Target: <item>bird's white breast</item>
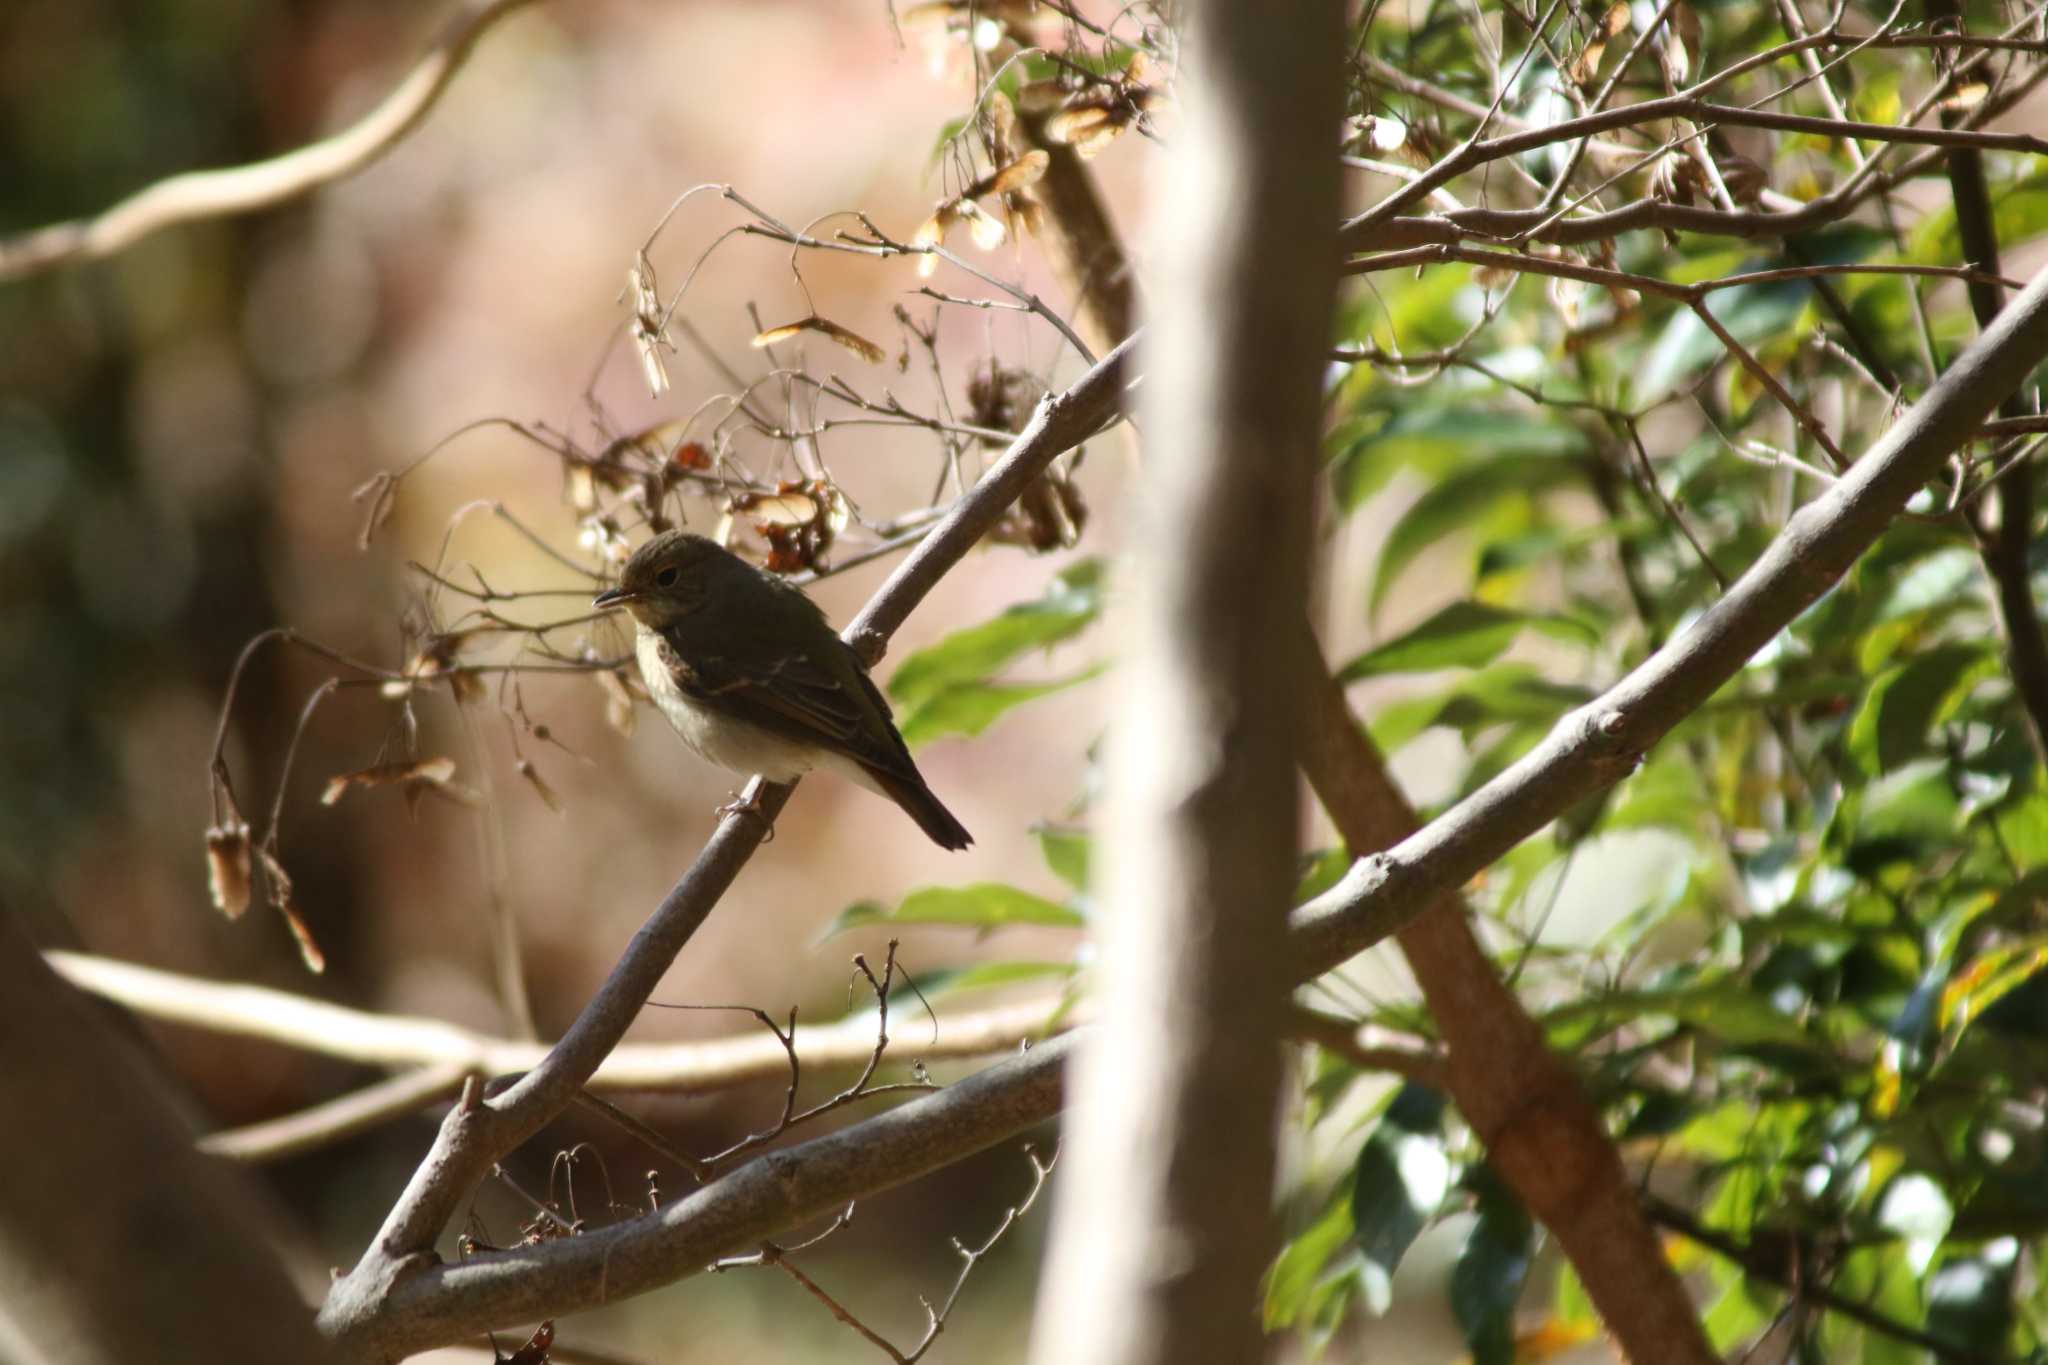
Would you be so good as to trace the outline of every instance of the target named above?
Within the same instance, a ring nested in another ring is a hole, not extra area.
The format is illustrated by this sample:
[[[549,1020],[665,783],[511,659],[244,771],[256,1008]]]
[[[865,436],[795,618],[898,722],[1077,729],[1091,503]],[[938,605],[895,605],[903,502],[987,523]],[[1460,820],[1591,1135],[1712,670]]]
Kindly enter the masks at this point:
[[[704,706],[682,692],[661,657],[658,635],[643,627],[637,630],[636,654],[642,676],[654,702],[687,745],[707,761],[741,775],[760,774],[776,782],[787,782],[811,770],[813,758],[799,745],[758,726]]]

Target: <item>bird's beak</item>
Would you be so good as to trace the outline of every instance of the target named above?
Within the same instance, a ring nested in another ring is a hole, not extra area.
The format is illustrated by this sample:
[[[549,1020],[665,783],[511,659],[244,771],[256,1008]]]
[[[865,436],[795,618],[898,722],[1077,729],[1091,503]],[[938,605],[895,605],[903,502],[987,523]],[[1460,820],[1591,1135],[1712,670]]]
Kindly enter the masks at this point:
[[[597,595],[592,602],[593,609],[610,609],[625,605],[637,599],[639,595],[620,586],[609,589]]]

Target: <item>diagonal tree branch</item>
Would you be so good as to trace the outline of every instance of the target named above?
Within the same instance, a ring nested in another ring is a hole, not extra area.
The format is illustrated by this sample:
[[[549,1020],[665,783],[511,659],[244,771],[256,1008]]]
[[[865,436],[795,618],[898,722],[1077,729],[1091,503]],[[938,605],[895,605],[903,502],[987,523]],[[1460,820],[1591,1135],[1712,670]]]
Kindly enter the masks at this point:
[[[1715,1360],[1683,1283],[1665,1257],[1599,1113],[1587,1098],[1571,1065],[1549,1048],[1538,1025],[1499,975],[1471,930],[1469,907],[1452,891],[1396,935],[1447,1046],[1442,1082],[1486,1148],[1489,1160],[1529,1209],[1554,1235],[1628,1360],[1705,1364]],[[1312,637],[1303,635],[1302,709],[1308,720],[1302,768],[1348,846],[1356,853],[1386,847],[1415,831],[1416,816],[1386,771],[1383,759],[1351,714],[1340,684],[1327,670]]]

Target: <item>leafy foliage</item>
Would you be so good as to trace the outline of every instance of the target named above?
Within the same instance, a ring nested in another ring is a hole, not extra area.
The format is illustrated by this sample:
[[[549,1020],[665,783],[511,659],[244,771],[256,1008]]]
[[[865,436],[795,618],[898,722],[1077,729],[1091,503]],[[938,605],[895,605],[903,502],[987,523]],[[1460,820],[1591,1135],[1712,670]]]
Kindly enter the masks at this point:
[[[992,620],[956,632],[907,658],[889,681],[889,694],[903,710],[899,728],[913,749],[930,739],[949,734],[976,735],[1013,707],[1067,689],[1096,675],[1096,667],[1057,681],[1019,684],[998,682],[994,676],[1028,653],[1050,648],[1077,635],[1098,617],[1102,603],[1103,567],[1099,560],[1085,559],[1063,570],[1043,597],[1010,608]]]
[[[1788,1322],[1802,1360],[1925,1361],[1930,1345],[2004,1359],[2048,1350],[2039,1251],[2048,1232],[2048,788],[2012,671],[1977,493],[1989,440],[1970,447],[1951,487],[1926,489],[1858,564],[1623,781],[1506,857],[1467,896],[1491,922],[1500,961],[1636,1159],[1654,1162],[1677,1255],[1709,1285],[1705,1320],[1716,1350],[1739,1352]],[[1835,470],[1835,456],[1787,406],[1815,413],[1846,461],[1871,446],[1978,329],[1962,291],[1888,273],[1768,278],[1712,289],[1695,307],[1668,294],[1404,259],[1350,299],[1341,319],[1326,446],[1332,508],[1380,529],[1364,592],[1333,597],[1377,629],[1341,671],[1375,741],[1392,756],[1432,730],[1461,741],[1436,790],[1453,798],[1482,784],[1714,604]],[[1308,1077],[1311,1161],[1290,1211],[1299,1224],[1268,1281],[1267,1321],[1320,1345],[1385,1302],[1385,1276],[1432,1221],[1471,1219],[1444,1290],[1476,1362],[1531,1358],[1535,1341],[1583,1341],[1595,1316],[1568,1268],[1546,1300],[1540,1235],[1452,1114],[1404,1125],[1413,1091],[1319,1052]],[[1503,51],[1450,9],[1359,30],[1361,147],[1392,123],[1424,166],[1477,134],[1443,91],[1535,128],[1576,115],[1628,48],[1648,99],[1787,39],[1770,9],[1724,6],[1690,12],[1686,77],[1636,6],[1603,52],[1587,20],[1526,47],[1526,20]],[[1626,231],[1586,244],[1517,249],[1678,285],[1819,266],[1959,265],[1962,247],[1942,157],[1926,157],[1926,213],[1859,212],[1782,239],[1690,230]],[[1836,137],[1711,135],[1722,170],[1749,158],[1767,190],[1810,204],[1852,174],[1864,153]],[[2030,158],[1985,154],[1992,231],[2006,250],[2048,234],[2048,182]],[[1450,187],[1496,210],[1552,203],[1572,147],[1551,144]],[[1899,121],[1929,87],[1925,62],[1857,56],[1851,116]],[[1825,115],[1766,62],[1711,97]],[[1708,200],[1642,177],[1589,195],[1585,212]],[[1351,995],[1360,1024],[1429,1043],[1430,1021],[1410,1006]],[[1626,850],[1655,864],[1639,891],[1606,872]],[[1545,930],[1560,904],[1592,924],[1565,937]],[[2041,602],[2048,556],[2034,552],[2023,589]]]

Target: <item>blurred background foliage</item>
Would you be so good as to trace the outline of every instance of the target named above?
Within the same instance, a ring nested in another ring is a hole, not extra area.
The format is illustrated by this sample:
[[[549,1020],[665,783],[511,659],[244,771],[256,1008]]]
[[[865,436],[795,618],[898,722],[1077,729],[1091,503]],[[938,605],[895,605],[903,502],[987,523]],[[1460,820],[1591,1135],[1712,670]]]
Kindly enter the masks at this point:
[[[814,309],[897,352],[914,266],[813,253],[797,286],[786,245],[735,238],[693,285],[688,315],[711,345],[670,356],[674,393],[652,401],[616,333],[632,253],[684,187],[726,181],[791,225],[857,204],[903,241],[957,183],[934,144],[962,128],[975,68],[871,6],[613,3],[537,6],[494,29],[430,120],[378,166],[290,208],[164,232],[113,260],[0,286],[0,900],[49,943],[501,1031],[515,1027],[493,982],[492,916],[517,925],[538,1032],[557,1033],[707,832],[727,786],[652,724],[621,734],[588,677],[533,677],[468,709],[421,701],[417,752],[452,753],[487,810],[372,791],[322,807],[328,777],[416,751],[401,708],[370,690],[339,693],[308,725],[280,803],[283,855],[330,970],[314,981],[269,916],[228,924],[208,909],[200,854],[208,757],[230,667],[250,637],[283,622],[350,656],[401,666],[426,599],[409,563],[475,563],[496,587],[588,589],[503,521],[458,510],[488,498],[585,566],[604,551],[551,455],[501,427],[467,433],[405,479],[388,529],[363,553],[354,489],[480,417],[629,432],[680,416],[762,365],[751,336]],[[2006,658],[1971,502],[1931,487],[1867,557],[1617,788],[1523,845],[1469,891],[1500,964],[1604,1107],[1701,1297],[1716,1346],[1814,1360],[2017,1359],[2042,1352],[2048,790]],[[1655,295],[1450,263],[1363,276],[1346,292],[1330,377],[1325,648],[1410,794],[1434,811],[1481,784],[1699,615],[1831,476],[1826,456],[1689,309]],[[950,860],[861,793],[814,781],[670,978],[663,1000],[846,1012],[846,957],[897,936],[927,992],[1058,990],[1085,961],[1091,772],[1129,449],[1116,437],[1078,472],[1090,520],[1072,551],[990,550],[943,584],[880,669],[928,776],[980,841]],[[1600,1358],[1592,1310],[1440,1095],[1331,1045],[1307,1048],[1266,1321],[1295,1351],[1392,1360]],[[15,2],[0,25],[0,233],[89,212],[166,173],[272,155],[347,122],[398,78],[430,22],[405,5]],[[1711,311],[1855,458],[1977,331],[1958,282],[1859,276],[1752,283],[1713,294]],[[1567,86],[1614,73],[1591,48],[1613,11],[1571,10],[1533,61],[1497,51],[1501,9],[1422,5],[1360,22],[1352,152],[1361,209],[1471,129],[1438,101],[1371,77],[1374,62],[1537,124],[1568,115]],[[945,1238],[977,1239],[1030,1184],[1009,1148],[879,1201],[812,1255],[876,1324],[911,1340],[955,1264]],[[1955,219],[1940,160],[1843,220],[1782,241],[1637,230],[1585,260],[1678,284],[1805,263],[1958,264]],[[852,1339],[782,1279],[720,1275],[566,1329],[656,1359],[846,1354]],[[212,1128],[283,1113],[362,1083],[355,1069],[252,1041],[147,1024]],[[268,1168],[309,1227],[308,1265],[351,1261],[427,1139],[416,1120]],[[1055,383],[1075,361],[1025,318],[915,305],[939,323],[931,355],[873,383],[922,408],[969,404],[967,376],[992,360]],[[227,757],[251,819],[269,805],[302,705],[333,667],[276,646],[256,655],[229,720]],[[930,438],[849,426],[828,437],[831,475],[874,520],[930,502],[948,461]],[[1397,957],[1379,949],[1303,992],[1303,1003],[1365,1038],[1427,1059],[1435,1036]],[[940,1348],[957,1359],[1020,1359],[1036,1221],[1002,1246]],[[1713,155],[1801,202],[1843,181],[1869,152],[1837,138],[1728,129]],[[2007,276],[2039,268],[2048,192],[2038,156],[1984,157]],[[1927,48],[1864,49],[1832,75],[1854,117],[1897,120],[1941,72]],[[774,1115],[781,1087],[635,1106],[689,1149],[716,1147]],[[1787,37],[1765,6],[1696,4],[1692,60],[1710,71]],[[532,1146],[516,1180],[543,1191],[550,1151],[590,1139],[621,1203],[636,1202],[647,1154],[577,1118]],[[1146,138],[1121,137],[1090,164],[1122,227],[1140,234]],[[678,218],[658,257],[670,288],[735,216],[708,203]],[[1533,203],[1569,162],[1561,144],[1496,168],[1487,203]],[[1036,250],[1011,243],[976,259],[1065,306]],[[636,1038],[735,1032],[744,1018],[655,1010]],[[1348,861],[1313,815],[1301,896],[1329,886]],[[887,571],[879,561],[816,589],[842,623]],[[476,1227],[508,1242],[529,1211],[495,1188]],[[1716,94],[1738,104],[1786,82],[1783,62]],[[1129,47],[1079,38],[1096,70],[1128,70]],[[1608,197],[1676,199],[1646,168]],[[1968,31],[2001,32],[2019,15],[1973,3]],[[1662,94],[1652,48],[1625,89]],[[822,340],[808,354],[821,374],[854,365]],[[2010,85],[2033,78],[2040,51],[2010,57]],[[1994,126],[2039,125],[2038,98]]]

